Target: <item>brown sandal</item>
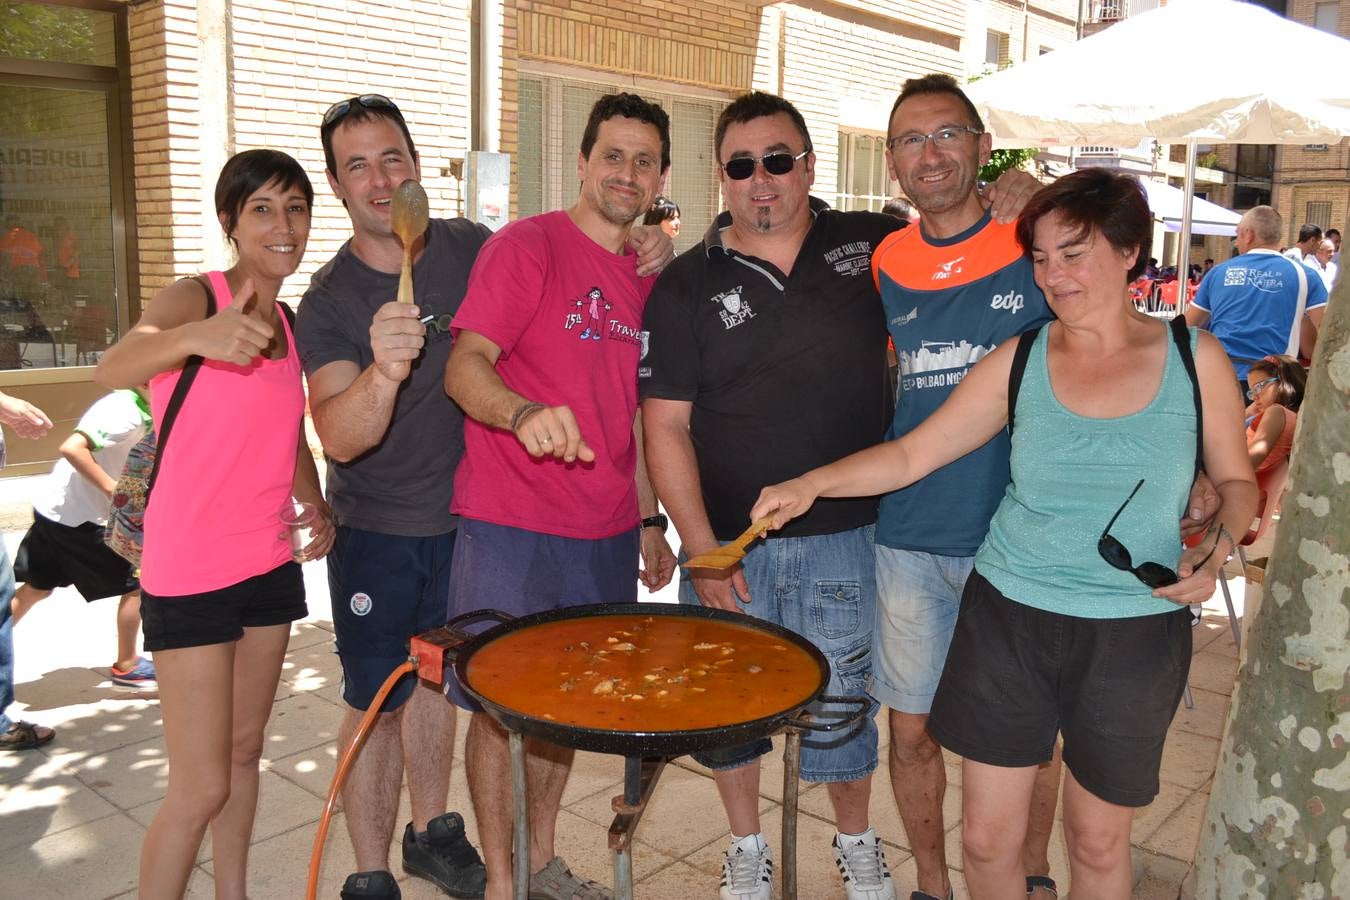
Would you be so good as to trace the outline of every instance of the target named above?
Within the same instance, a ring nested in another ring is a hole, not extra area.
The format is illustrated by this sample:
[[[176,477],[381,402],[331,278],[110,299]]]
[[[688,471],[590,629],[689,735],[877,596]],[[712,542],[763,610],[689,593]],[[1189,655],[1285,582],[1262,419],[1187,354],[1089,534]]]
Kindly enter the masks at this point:
[[[14,721],[6,732],[0,735],[0,751],[22,751],[38,748],[54,740],[55,733],[53,729],[24,721]]]

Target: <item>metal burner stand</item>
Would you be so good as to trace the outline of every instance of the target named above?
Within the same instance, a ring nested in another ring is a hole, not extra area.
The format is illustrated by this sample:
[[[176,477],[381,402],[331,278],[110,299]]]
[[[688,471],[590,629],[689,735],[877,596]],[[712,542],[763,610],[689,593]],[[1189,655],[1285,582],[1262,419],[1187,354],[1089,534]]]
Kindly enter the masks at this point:
[[[613,858],[616,900],[634,900],[633,868],[631,853],[633,837],[661,774],[669,758],[626,756],[625,761],[624,793],[613,798],[612,803],[616,816],[609,828],[608,842]],[[782,893],[784,900],[797,900],[796,850],[801,730],[789,727],[785,733],[782,845]],[[515,900],[528,900],[530,873],[529,859],[530,831],[528,816],[528,794],[525,764],[524,738],[519,732],[508,730],[512,771],[514,835],[513,879]]]

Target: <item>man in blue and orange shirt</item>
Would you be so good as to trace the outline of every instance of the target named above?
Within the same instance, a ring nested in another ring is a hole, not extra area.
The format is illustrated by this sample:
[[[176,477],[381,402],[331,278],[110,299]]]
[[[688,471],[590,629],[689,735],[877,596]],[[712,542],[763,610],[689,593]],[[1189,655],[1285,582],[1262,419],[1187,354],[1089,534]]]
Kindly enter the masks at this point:
[[[898,402],[887,440],[907,434],[945,401],[971,367],[999,344],[1052,318],[1015,236],[1013,223],[996,221],[978,189],[978,170],[988,160],[991,142],[972,103],[949,75],[931,75],[906,82],[890,116],[886,157],[892,173],[921,215],[919,226],[898,230],[880,244],[871,261],[899,364]],[[873,642],[873,697],[890,708],[892,786],[915,858],[920,897],[951,896],[944,847],[943,797],[947,780],[940,750],[926,731],[928,712],[944,665],[966,578],[1009,479],[1009,438],[1005,431],[977,450],[906,488],[881,497],[875,542],[879,607]],[[1060,773],[1056,764],[1041,770],[1024,854],[1028,889],[1055,887],[1048,877],[1047,849]]]

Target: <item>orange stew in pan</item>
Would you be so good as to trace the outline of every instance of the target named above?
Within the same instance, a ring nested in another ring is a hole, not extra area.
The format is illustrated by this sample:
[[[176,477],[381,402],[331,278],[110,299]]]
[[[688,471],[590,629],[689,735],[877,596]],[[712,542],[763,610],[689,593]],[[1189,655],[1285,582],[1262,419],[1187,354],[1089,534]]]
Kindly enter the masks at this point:
[[[715,620],[633,614],[590,616],[544,623],[513,631],[482,646],[468,661],[466,677],[473,690],[496,705],[551,721],[589,728],[632,731],[674,731],[711,728],[745,722],[780,713],[805,702],[821,688],[822,672],[814,659],[795,644],[755,628]]]

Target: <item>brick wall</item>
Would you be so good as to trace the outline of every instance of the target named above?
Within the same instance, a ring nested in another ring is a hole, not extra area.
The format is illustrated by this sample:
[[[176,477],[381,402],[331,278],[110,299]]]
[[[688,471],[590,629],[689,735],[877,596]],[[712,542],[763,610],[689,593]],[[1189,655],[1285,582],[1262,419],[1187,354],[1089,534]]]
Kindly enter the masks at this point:
[[[1273,204],[1285,217],[1286,243],[1292,243],[1296,238],[1298,228],[1307,221],[1307,203],[1325,201],[1332,204],[1331,225],[1345,231],[1350,224],[1350,139],[1344,139],[1322,150],[1308,150],[1302,145],[1287,145],[1277,149],[1273,190]],[[1289,0],[1286,13],[1287,18],[1311,26],[1314,22],[1318,0]],[[1339,3],[1338,34],[1350,39],[1350,2]],[[1313,73],[1313,77],[1338,77],[1325,73]]]
[[[835,192],[839,167],[838,134],[841,129],[884,134],[890,109],[905,79],[930,72],[946,72],[960,77],[963,66],[958,38],[945,36],[940,44],[932,39],[936,34],[921,35],[904,29],[886,30],[884,21],[848,21],[801,6],[784,6],[782,94],[794,102],[806,119],[817,153],[815,193],[827,196]]]
[[[1035,6],[1024,9],[1020,3],[1011,3],[1004,0],[993,0],[985,5],[986,28],[1008,35],[1009,48],[1008,59],[1013,64],[1036,58],[1042,46],[1053,48],[1074,42],[1076,36],[1074,14],[1070,8],[1066,16],[1061,8],[1064,4],[1044,3],[1042,11],[1037,12]]]
[[[463,157],[470,145],[470,63],[469,0],[442,0],[436,3],[397,3],[378,0],[352,0],[336,8],[275,0],[249,0],[232,4],[232,68],[235,151],[265,146],[290,152],[302,163],[314,184],[316,201],[309,245],[299,273],[288,280],[284,296],[299,299],[310,274],[328,260],[351,234],[349,219],[327,184],[318,127],[324,112],[334,101],[372,91],[392,98],[404,114],[418,152],[432,215],[460,215],[461,185],[447,173],[451,160]]]
[[[801,3],[805,7],[809,6],[827,14],[836,13],[842,18],[848,18],[848,10],[856,10],[876,17],[910,24],[960,37],[965,28],[966,4],[960,0],[831,0],[831,2]]]
[[[640,6],[621,7],[596,0],[502,0],[502,92],[501,149],[512,156],[512,202],[514,210],[519,179],[515,164],[519,136],[517,94],[518,74],[521,62],[558,63],[589,68],[608,73],[736,93],[750,88],[755,73],[768,64],[756,55],[760,32],[776,13],[730,0],[691,0],[663,7],[659,18]]]
[[[196,89],[197,85],[195,4],[177,0],[161,0],[132,6],[129,15],[131,68],[133,161],[139,274],[139,299],[142,304],[160,288],[191,271],[182,260],[203,258],[200,230],[177,224],[195,217],[199,199],[196,195]]]
[[[457,215],[461,188],[445,171],[469,146],[470,94],[468,0],[407,5],[373,0],[348,2],[343,9],[277,0],[250,0],[228,4],[226,72],[203,72],[197,3],[186,0],[160,0],[131,8],[131,27],[134,161],[142,303],[168,282],[200,270],[219,251],[219,229],[201,214],[219,165],[204,173],[204,157],[219,158],[232,152],[265,146],[291,153],[302,163],[315,186],[316,206],[309,247],[298,274],[288,280],[282,298],[296,301],[313,273],[350,235],[349,219],[327,186],[317,125],[324,110],[334,101],[353,94],[377,91],[393,98],[404,112],[418,150],[433,215]],[[229,127],[222,136],[205,126],[221,112],[202,108],[203,78],[224,78],[229,107],[224,114]]]
[[[570,64],[666,81],[731,91],[750,83],[760,10],[745,3],[690,0],[661,7],[659,16],[639,5],[618,5],[600,0],[519,0],[506,4],[508,18],[513,15],[518,28],[515,50],[519,58]]]

